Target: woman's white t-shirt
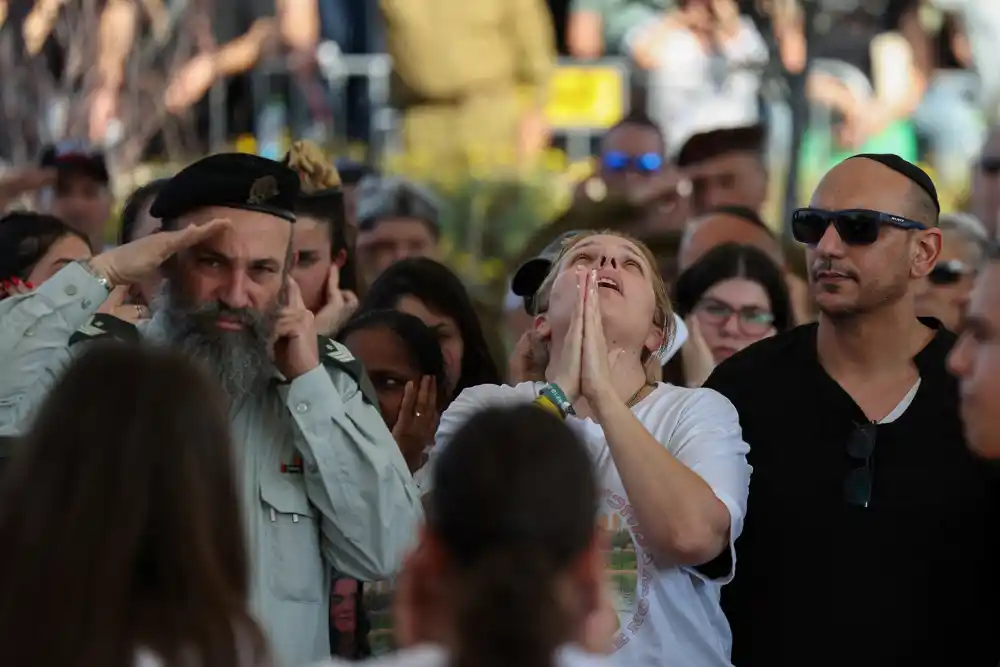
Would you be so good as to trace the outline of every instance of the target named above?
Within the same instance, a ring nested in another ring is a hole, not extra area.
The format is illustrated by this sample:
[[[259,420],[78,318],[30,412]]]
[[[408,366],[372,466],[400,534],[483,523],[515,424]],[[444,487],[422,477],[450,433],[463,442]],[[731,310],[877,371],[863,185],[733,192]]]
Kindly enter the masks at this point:
[[[683,388],[661,383],[631,410],[641,423],[673,456],[705,480],[731,513],[730,569],[722,578],[712,579],[692,568],[658,561],[646,550],[644,537],[613,460],[601,427],[592,420],[569,417],[567,423],[586,445],[593,460],[603,492],[598,522],[610,532],[609,574],[620,599],[618,605],[620,628],[615,640],[616,656],[623,664],[656,666],[729,667],[732,635],[719,603],[721,586],[731,580],[735,567],[734,543],[741,532],[745,515],[751,468],[745,459],[750,447],[743,441],[736,408],[724,397],[713,390]],[[542,384],[529,382],[512,386],[482,385],[464,390],[441,417],[436,442],[420,480],[422,493],[430,492],[435,460],[456,432],[475,413],[487,407],[511,406],[533,400]]]
[[[344,667],[351,665],[362,667],[447,667],[449,662],[449,653],[441,646],[428,644],[405,649],[377,658],[356,662],[339,659],[333,659],[312,665],[314,667]],[[557,652],[555,661],[556,667],[613,667],[619,664],[612,657],[590,654],[575,646],[565,646]]]

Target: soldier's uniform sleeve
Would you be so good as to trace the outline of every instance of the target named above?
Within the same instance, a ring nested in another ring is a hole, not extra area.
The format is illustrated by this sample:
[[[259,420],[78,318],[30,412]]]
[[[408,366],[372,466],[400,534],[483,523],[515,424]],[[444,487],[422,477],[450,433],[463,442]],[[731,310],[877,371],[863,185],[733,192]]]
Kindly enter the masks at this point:
[[[303,460],[306,489],[310,501],[319,511],[323,554],[334,569],[344,575],[366,581],[385,579],[396,573],[406,552],[413,546],[422,514],[419,493],[400,451],[377,409],[374,395],[366,396],[362,388],[364,374],[361,366],[345,347],[329,339],[321,339],[321,365],[280,388],[282,397],[296,424],[296,446]]]
[[[513,21],[513,37],[518,60],[519,82],[530,86],[534,103],[540,108],[547,102],[549,81],[556,64],[556,51],[554,41],[554,31],[549,8],[545,0],[504,0],[509,2],[509,11]]]
[[[11,297],[0,301],[0,435],[13,436],[23,433],[32,414],[71,358],[70,339],[77,330],[85,326],[109,295],[104,286],[80,265],[71,262],[30,294]]]

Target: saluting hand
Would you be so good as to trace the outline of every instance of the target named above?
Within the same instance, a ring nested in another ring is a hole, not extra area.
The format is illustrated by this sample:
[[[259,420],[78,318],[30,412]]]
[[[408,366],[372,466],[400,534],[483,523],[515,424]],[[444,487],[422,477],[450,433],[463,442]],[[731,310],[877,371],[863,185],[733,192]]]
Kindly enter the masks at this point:
[[[357,309],[359,301],[357,296],[351,290],[341,290],[339,284],[339,276],[340,268],[334,264],[330,269],[326,287],[326,300],[324,306],[315,314],[316,328],[320,335],[333,336]]]
[[[181,251],[196,245],[232,227],[231,221],[227,218],[218,218],[201,225],[192,225],[180,230],[159,232],[109,250],[91,259],[90,264],[93,270],[108,279],[113,286],[136,284],[155,271],[172,256]]]
[[[277,368],[287,380],[292,380],[316,368],[319,364],[318,336],[315,325],[314,316],[306,307],[302,298],[300,289],[294,279],[288,277],[288,303],[279,312],[275,328],[274,359]]]

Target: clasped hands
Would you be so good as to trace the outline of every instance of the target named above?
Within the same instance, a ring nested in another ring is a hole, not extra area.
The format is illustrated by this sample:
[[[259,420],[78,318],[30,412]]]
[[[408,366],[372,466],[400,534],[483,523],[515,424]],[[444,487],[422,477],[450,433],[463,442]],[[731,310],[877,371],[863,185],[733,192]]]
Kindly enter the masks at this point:
[[[218,218],[201,225],[191,225],[183,229],[159,232],[101,253],[90,260],[91,270],[107,279],[112,287],[137,284],[156,271],[169,259],[179,252],[193,247],[232,229],[232,222],[227,218]],[[291,380],[319,367],[318,337],[314,315],[305,307],[299,287],[289,276],[287,298],[279,311],[275,326],[273,347],[275,365],[286,379]]]
[[[576,267],[576,275],[578,290],[577,299],[558,365],[550,378],[565,394],[573,404],[582,396],[593,410],[597,410],[608,401],[619,401],[613,382],[615,372],[623,362],[627,353],[621,348],[610,349],[605,337],[597,275],[597,271]]]

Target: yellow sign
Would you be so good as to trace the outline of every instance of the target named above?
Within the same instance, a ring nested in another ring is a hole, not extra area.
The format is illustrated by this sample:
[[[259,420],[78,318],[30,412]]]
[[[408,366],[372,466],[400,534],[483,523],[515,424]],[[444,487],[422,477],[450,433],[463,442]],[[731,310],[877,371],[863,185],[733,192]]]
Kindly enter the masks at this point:
[[[625,76],[620,68],[612,66],[590,65],[568,65],[557,68],[550,82],[549,101],[546,110],[547,119],[554,129],[607,129],[624,115],[626,85]]]

